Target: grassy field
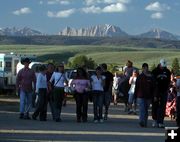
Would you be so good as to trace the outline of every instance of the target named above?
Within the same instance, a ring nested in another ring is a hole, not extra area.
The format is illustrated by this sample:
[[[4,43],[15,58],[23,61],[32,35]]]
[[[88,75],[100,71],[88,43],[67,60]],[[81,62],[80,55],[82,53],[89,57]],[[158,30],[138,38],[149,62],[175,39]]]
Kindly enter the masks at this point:
[[[94,60],[99,64],[104,62],[109,63],[113,63],[122,66],[126,63],[127,59],[133,61],[135,66],[140,67],[142,63],[147,62],[150,66],[155,63],[156,64],[158,64],[160,59],[163,58],[167,59],[169,67],[171,64],[172,60],[176,57],[180,59],[180,50],[176,49],[165,49],[143,48],[134,47],[116,46],[108,46],[104,45],[104,46],[91,45],[69,46],[55,46],[27,45],[0,45],[0,52],[3,53],[8,53],[13,52],[19,54],[32,54],[37,55],[39,61],[46,61],[50,59],[52,59],[60,62],[64,61],[66,62],[71,58],[78,54],[82,54],[92,58]]]

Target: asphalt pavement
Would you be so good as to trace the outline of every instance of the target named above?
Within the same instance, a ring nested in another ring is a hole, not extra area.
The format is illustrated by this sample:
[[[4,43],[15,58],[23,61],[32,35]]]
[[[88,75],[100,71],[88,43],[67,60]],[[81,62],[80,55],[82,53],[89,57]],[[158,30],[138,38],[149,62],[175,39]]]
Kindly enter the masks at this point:
[[[52,120],[50,111],[48,109],[48,116],[47,121],[43,122],[38,120],[23,120],[19,119],[19,100],[11,98],[12,99],[0,99],[0,142],[16,142],[14,141],[23,142],[29,142],[33,141],[38,142],[68,142],[72,141],[81,142],[92,142],[99,141],[106,142],[104,141],[111,142],[109,141],[118,142],[165,142],[165,129],[159,128],[154,128],[151,126],[152,120],[150,115],[149,120],[147,128],[141,128],[138,124],[138,115],[128,115],[127,112],[124,112],[124,107],[122,103],[118,104],[117,106],[111,105],[109,112],[109,116],[108,120],[103,123],[93,123],[93,107],[92,103],[89,103],[88,114],[88,123],[76,123],[76,115],[75,111],[76,107],[74,102],[70,101],[67,102],[67,106],[62,108],[62,122],[56,122]],[[175,126],[175,121],[169,119],[171,118],[166,118],[165,123],[166,126],[171,127]]]

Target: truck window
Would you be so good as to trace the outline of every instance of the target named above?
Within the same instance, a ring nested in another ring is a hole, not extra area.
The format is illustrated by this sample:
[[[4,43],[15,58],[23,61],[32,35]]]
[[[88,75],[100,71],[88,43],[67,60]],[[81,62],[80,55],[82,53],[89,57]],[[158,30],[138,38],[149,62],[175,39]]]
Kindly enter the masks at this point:
[[[12,63],[10,61],[6,61],[5,64],[5,71],[11,71],[11,67]]]
[[[2,68],[2,61],[0,61],[0,68]]]

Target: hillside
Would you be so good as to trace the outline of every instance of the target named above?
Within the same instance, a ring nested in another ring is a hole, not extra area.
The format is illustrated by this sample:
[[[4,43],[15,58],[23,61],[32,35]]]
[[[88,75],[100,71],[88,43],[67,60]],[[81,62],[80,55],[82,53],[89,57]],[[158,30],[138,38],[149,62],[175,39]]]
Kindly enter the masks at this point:
[[[75,36],[77,37],[61,36],[0,36],[0,44],[14,44],[33,45],[122,45],[134,47],[153,48],[169,48],[173,49],[180,48],[180,41],[176,40],[164,40],[149,38],[142,38],[126,37],[122,38],[116,37],[81,37]]]
[[[167,59],[168,63],[169,67],[170,66],[173,59],[176,58],[180,59],[180,49],[170,49],[148,48],[143,48],[128,46],[118,45],[120,46],[99,45],[79,45],[69,46],[51,45],[47,46],[43,45],[0,45],[0,51],[3,53],[8,53],[12,52],[20,54],[33,54],[38,56],[37,60],[40,61],[46,61],[51,59],[57,62],[62,62],[63,60],[66,64],[67,63],[69,59],[73,58],[76,55],[82,54],[92,58],[94,60],[99,64],[105,62],[109,64],[116,64],[120,66],[124,66],[127,60],[131,60],[133,61],[135,66],[141,68],[142,63],[146,62],[149,63],[150,68],[155,62],[156,66],[158,64],[160,59],[163,58]]]

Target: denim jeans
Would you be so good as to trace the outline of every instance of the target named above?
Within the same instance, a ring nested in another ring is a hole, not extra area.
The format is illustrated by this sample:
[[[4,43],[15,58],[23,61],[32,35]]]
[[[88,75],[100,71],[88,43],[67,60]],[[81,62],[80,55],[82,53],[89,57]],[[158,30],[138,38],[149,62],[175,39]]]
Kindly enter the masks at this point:
[[[94,120],[102,119],[103,105],[103,99],[104,95],[103,97],[103,91],[94,91],[93,94],[93,100],[94,114]]]
[[[32,95],[33,93],[32,92],[28,92],[21,89],[20,92],[20,113],[23,114],[27,115],[28,117],[29,113],[29,112],[32,106]]]
[[[141,98],[137,98],[137,102],[139,106],[139,121],[145,125],[146,127],[147,125],[148,115],[148,111],[151,101],[152,100]]]

